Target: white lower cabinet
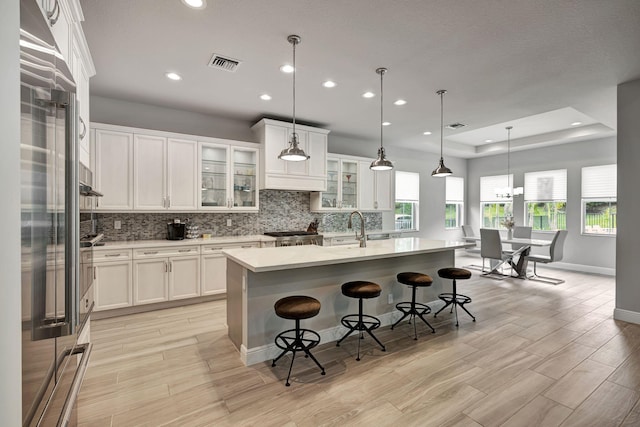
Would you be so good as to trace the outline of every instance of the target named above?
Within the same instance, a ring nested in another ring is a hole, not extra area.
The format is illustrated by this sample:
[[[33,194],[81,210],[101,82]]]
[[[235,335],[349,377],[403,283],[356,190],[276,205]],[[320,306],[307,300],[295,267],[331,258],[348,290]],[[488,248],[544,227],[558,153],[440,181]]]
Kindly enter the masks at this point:
[[[99,311],[127,307],[133,305],[132,288],[132,273],[131,250],[111,250],[107,251],[95,251],[93,270],[94,279],[95,305],[94,310]]]
[[[134,250],[133,273],[133,293],[134,305],[146,304],[199,296],[200,285],[199,274],[200,254],[199,247],[195,246],[154,249],[153,248],[139,249]]]
[[[226,293],[226,267],[227,263],[226,256],[222,254],[223,249],[242,248],[260,248],[260,242],[248,242],[247,243],[212,245],[203,246],[202,253],[201,295],[209,295]]]

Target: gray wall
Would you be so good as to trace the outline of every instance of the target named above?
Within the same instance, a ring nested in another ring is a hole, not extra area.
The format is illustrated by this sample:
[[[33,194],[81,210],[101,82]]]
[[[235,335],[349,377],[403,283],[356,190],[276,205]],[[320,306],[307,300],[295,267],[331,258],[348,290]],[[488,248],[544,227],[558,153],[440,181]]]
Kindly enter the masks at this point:
[[[0,58],[2,58],[2,79],[0,79],[0,92],[3,96],[3,100],[0,104],[0,127],[4,139],[0,143],[0,183],[0,198],[2,205],[0,212],[0,222],[4,224],[2,240],[0,247],[0,269],[2,276],[0,291],[0,300],[2,304],[0,311],[0,345],[2,349],[0,354],[0,426],[21,426],[21,332],[20,311],[21,303],[20,256],[20,194],[19,187],[11,183],[20,183],[20,127],[19,58],[19,1],[1,1],[0,6]]]
[[[585,271],[600,272],[615,269],[616,257],[615,237],[581,235],[581,167],[616,163],[616,138],[605,138],[511,153],[510,169],[514,177],[514,186],[523,186],[525,172],[561,169],[567,169],[567,224],[568,234],[565,247],[563,263],[585,266]],[[478,232],[480,222],[480,176],[506,174],[506,154],[468,160],[468,182],[472,184],[467,189],[467,202],[468,222]],[[522,225],[524,221],[524,197],[519,195],[514,202],[514,215],[516,223]],[[551,233],[534,233],[534,238],[548,239],[552,237]],[[536,252],[544,252],[542,248]],[[617,199],[621,199],[620,193]]]
[[[638,218],[640,218],[640,199],[638,195],[638,181],[640,158],[640,80],[636,80],[618,86],[617,108],[618,112],[618,206],[618,227],[625,232],[618,235],[616,248],[618,256],[616,263],[617,274],[616,281],[616,308],[614,316],[619,319],[640,323],[640,291],[638,275],[636,268],[637,257],[640,252],[640,227],[638,227]]]

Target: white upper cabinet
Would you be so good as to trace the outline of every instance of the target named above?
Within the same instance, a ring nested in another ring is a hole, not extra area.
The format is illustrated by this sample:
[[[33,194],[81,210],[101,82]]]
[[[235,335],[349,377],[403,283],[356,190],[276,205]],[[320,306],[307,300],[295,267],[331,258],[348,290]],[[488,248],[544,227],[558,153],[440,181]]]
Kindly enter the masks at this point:
[[[200,142],[200,180],[201,186],[199,206],[201,210],[231,210],[258,211],[258,168],[259,148],[242,147],[220,143],[210,143]]]
[[[327,190],[319,193],[315,192],[311,193],[311,211],[324,211],[351,210],[359,208],[359,200],[360,186],[359,167],[357,158],[344,156],[342,157],[329,157],[327,161]]]
[[[277,158],[281,151],[289,146],[289,142],[293,131],[291,123],[267,119],[263,119],[251,127],[261,143],[262,154],[261,167],[262,171],[260,188],[288,190],[311,191],[326,191],[327,141],[328,130],[300,125],[296,125],[296,132],[298,136],[299,146],[310,158],[305,161],[297,162],[285,161]]]
[[[259,149],[256,144],[213,138],[203,138],[199,143],[195,136],[93,123],[94,147],[92,151],[92,160],[96,174],[96,187],[105,194],[97,206],[97,210],[140,211],[154,212],[163,211],[230,210],[258,211],[258,197]]]
[[[388,211],[393,209],[395,204],[393,190],[394,189],[393,180],[394,175],[392,170],[386,171],[375,171],[370,169],[371,160],[368,159],[359,161],[360,182],[360,210],[371,211]]]
[[[91,154],[95,157],[94,166],[95,187],[105,196],[96,199],[97,203],[96,208],[102,210],[133,210],[133,133],[123,132],[106,129],[95,129],[94,146]]]

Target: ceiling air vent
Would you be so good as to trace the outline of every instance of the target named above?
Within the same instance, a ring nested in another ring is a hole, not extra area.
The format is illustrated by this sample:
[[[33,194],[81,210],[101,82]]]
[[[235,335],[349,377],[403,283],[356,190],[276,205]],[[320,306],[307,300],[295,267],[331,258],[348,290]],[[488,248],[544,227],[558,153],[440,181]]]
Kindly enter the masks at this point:
[[[234,59],[221,56],[222,55],[214,54],[207,65],[212,68],[220,69],[231,72],[235,72],[241,62],[241,61]]]
[[[466,124],[461,123],[457,122],[445,126],[446,128],[454,130],[461,128],[466,126]]]

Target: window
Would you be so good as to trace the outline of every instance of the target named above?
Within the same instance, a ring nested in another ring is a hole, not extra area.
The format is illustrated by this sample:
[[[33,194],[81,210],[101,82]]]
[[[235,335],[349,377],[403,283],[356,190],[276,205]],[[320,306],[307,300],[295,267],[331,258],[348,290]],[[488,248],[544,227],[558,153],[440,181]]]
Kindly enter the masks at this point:
[[[446,194],[445,217],[445,229],[460,228],[463,222],[464,200],[464,178],[448,176],[445,179]]]
[[[582,169],[582,230],[583,234],[614,235],[617,233],[617,164],[600,166],[586,167]]]
[[[419,196],[419,174],[410,172],[396,171],[395,176],[396,187],[395,188],[396,199],[395,204],[395,230],[418,230]]]
[[[567,172],[564,168],[563,170],[556,170],[525,173],[525,192],[524,196],[525,200],[525,225],[531,226],[533,230],[546,231],[562,230],[566,229],[566,209],[567,187]]]
[[[509,182],[513,182],[513,175],[498,175],[496,176],[486,176],[480,178],[480,191],[481,213],[482,217],[481,228],[496,228],[494,229],[504,228],[501,224],[505,219],[513,216],[513,207],[511,199],[505,199],[498,195],[499,190],[509,186]]]

